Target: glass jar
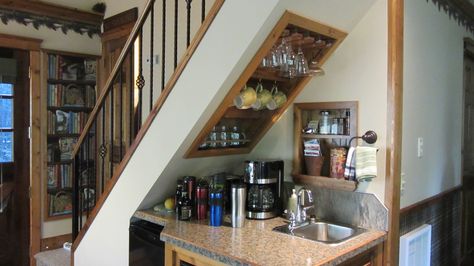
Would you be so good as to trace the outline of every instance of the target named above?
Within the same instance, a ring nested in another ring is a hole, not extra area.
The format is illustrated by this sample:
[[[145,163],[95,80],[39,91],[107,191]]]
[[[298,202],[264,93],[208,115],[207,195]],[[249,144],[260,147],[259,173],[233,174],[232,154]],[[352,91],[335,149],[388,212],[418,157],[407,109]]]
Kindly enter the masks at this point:
[[[220,146],[225,148],[230,146],[230,141],[226,141],[231,139],[230,136],[230,132],[228,132],[226,127],[224,124],[221,128],[220,137]]]
[[[217,129],[215,125],[212,129],[211,133],[210,133],[208,138],[209,140],[209,145],[207,145],[211,148],[216,148],[217,146]]]
[[[331,134],[333,135],[337,135],[338,133],[338,120],[337,118],[333,118],[332,120],[331,127]]]
[[[328,111],[322,111],[320,112],[319,129],[319,134],[324,134],[322,135],[329,134],[330,134],[331,130],[330,131],[331,127],[329,113]]]

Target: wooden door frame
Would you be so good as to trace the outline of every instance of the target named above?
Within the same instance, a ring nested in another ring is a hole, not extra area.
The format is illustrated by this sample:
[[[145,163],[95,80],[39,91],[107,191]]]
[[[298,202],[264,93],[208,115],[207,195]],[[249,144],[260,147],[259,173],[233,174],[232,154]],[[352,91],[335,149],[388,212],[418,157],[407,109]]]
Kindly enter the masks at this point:
[[[388,0],[388,66],[387,89],[387,135],[386,140],[387,144],[386,155],[385,206],[387,206],[389,217],[389,226],[388,237],[384,247],[384,265],[398,265],[399,257],[399,232],[400,200],[401,164],[402,140],[402,123],[403,101],[403,47],[404,37],[403,33],[404,23],[404,0]]]
[[[30,261],[30,265],[36,265],[33,255],[40,251],[41,237],[41,161],[42,159],[40,125],[41,120],[40,111],[41,94],[40,67],[40,46],[43,40],[14,36],[12,35],[0,34],[0,47],[25,50],[29,51],[30,69],[30,84],[29,88],[30,94],[30,125],[31,129],[30,142],[30,215],[30,247],[29,251]]]

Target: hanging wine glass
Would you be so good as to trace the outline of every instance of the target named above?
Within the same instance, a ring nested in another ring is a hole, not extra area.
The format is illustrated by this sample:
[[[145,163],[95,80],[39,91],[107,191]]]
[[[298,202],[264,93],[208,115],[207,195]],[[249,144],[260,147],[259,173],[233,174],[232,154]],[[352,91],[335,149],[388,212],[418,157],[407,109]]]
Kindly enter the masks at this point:
[[[309,70],[308,66],[307,61],[301,47],[299,47],[298,52],[295,58],[295,63],[296,75],[299,76],[308,76],[309,74]]]

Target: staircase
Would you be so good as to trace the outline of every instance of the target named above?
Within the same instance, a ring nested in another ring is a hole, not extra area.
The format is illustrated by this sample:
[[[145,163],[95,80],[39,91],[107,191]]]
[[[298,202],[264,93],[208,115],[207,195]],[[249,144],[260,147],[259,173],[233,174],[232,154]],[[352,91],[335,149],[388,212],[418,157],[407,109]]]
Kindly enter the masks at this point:
[[[73,152],[74,163],[73,216],[72,230],[74,242],[72,251],[76,249],[120,177],[127,164],[172,90],[175,84],[222,5],[224,0],[206,1],[189,0],[161,1],[149,0],[137,22],[104,86],[100,91],[95,107],[91,113]],[[160,54],[160,65],[153,62],[146,64],[145,58],[154,59],[156,53]],[[172,7],[166,6],[172,3]]]
[[[76,182],[74,192],[73,228],[74,240],[72,251],[74,265],[128,265],[128,228],[131,217],[152,187],[170,188],[176,180],[163,176],[169,164],[181,167],[185,164],[203,165],[210,164],[215,158],[184,160],[183,154],[197,134],[256,52],[285,10],[278,0],[253,1],[249,0],[230,1],[216,0],[212,5],[207,1],[204,16],[201,1],[193,0],[192,5],[198,4],[198,9],[188,9],[187,2],[179,1],[179,9],[184,15],[184,19],[176,19],[180,25],[186,25],[183,35],[175,35],[174,13],[170,0],[148,2],[118,60],[98,99],[74,152]],[[167,55],[164,60],[160,60],[160,67],[151,69],[145,64],[139,64],[152,53],[150,43],[155,43],[154,50]],[[81,188],[94,187],[97,195],[90,195]],[[175,39],[186,47],[181,54],[179,48],[175,48]],[[187,20],[203,22],[200,27],[188,25]],[[165,51],[159,44],[165,35]],[[165,12],[167,17],[164,30],[162,17]],[[154,38],[150,33],[153,24]],[[164,1],[167,6],[162,10]]]

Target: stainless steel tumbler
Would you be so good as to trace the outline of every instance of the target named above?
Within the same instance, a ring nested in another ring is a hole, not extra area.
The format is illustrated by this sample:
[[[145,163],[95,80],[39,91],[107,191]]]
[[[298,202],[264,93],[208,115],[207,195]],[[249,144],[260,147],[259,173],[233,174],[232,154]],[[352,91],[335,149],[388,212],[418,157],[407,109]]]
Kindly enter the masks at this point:
[[[246,195],[246,185],[244,184],[232,184],[231,189],[231,198],[232,206],[231,219],[232,227],[243,227],[245,223],[245,219],[246,215],[245,213]]]

